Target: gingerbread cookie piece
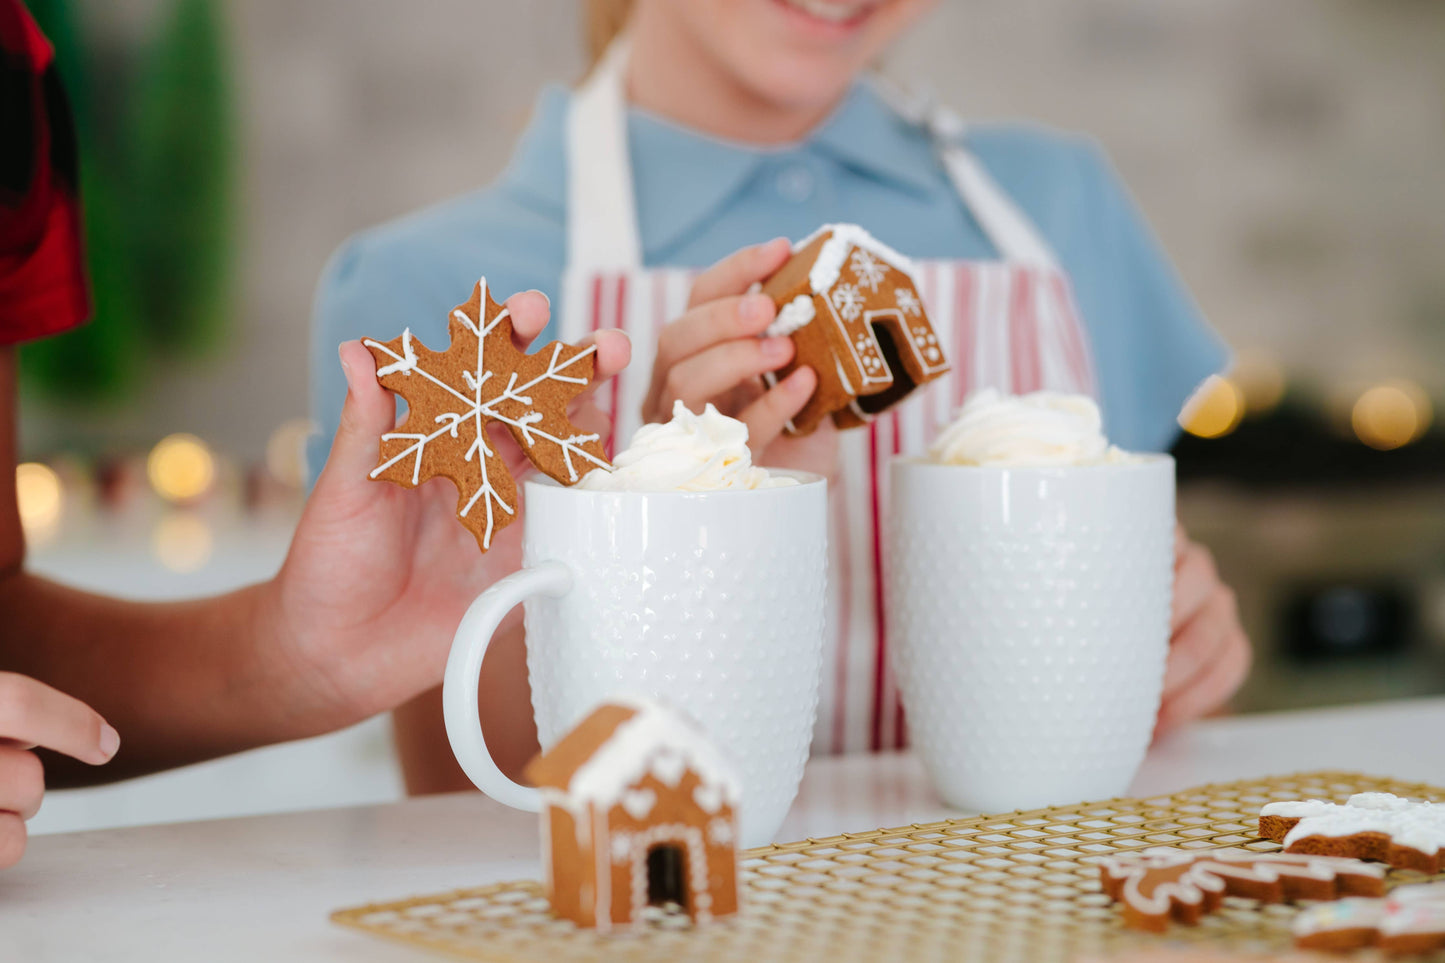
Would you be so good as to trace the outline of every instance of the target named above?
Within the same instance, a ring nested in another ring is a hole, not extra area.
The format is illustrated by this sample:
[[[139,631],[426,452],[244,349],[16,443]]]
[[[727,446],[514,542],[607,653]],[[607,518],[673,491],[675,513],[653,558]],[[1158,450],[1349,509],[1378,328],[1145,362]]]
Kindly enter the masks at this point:
[[[602,931],[639,922],[646,906],[674,904],[698,923],[737,912],[737,815],[742,790],[734,770],[694,722],[648,700],[622,699],[600,705],[525,769],[542,793],[544,851],[548,896],[557,915]]]
[[[1445,870],[1445,805],[1414,801],[1387,793],[1358,793],[1342,805],[1320,800],[1306,800],[1270,803],[1260,809],[1259,835],[1282,843],[1286,852],[1356,857],[1387,863],[1394,867],[1434,874]]]
[[[770,386],[800,366],[812,366],[819,383],[811,399],[787,427],[790,434],[807,435],[826,417],[832,416],[840,428],[860,426],[909,395],[915,389],[949,371],[940,341],[927,316],[912,275],[911,262],[854,224],[829,224],[795,245],[793,257],[761,286],[779,309],[767,335],[792,337],[796,355],[788,367],[765,378]]]
[[[1298,914],[1292,926],[1296,944],[1300,948],[1315,950],[1346,951],[1373,945],[1390,954],[1423,954],[1445,947],[1445,884],[1399,887],[1383,899],[1350,898],[1311,907]]]
[[[496,531],[516,519],[517,488],[504,460],[486,437],[489,423],[505,425],[531,463],[564,485],[574,484],[592,468],[609,468],[599,434],[582,432],[568,421],[567,406],[592,381],[595,347],[580,348],[554,341],[531,355],[515,347],[509,311],[491,299],[484,278],[476,286],[469,301],[453,309],[449,324],[451,343],[445,352],[432,352],[413,337],[409,329],[389,342],[362,339],[377,361],[377,379],[383,387],[406,398],[409,410],[403,423],[381,436],[379,462],[369,477],[413,488],[433,477],[449,477],[458,489],[457,515],[486,552]]]
[[[1184,850],[1159,847],[1139,853],[1107,858],[1100,862],[1103,889],[1110,898],[1122,904],[1125,925],[1138,929],[1163,932],[1171,919],[1179,923],[1196,924],[1204,914],[1215,911],[1227,894],[1274,903],[1299,899],[1330,900],[1349,895],[1378,896],[1384,892],[1384,869],[1352,859],[1267,853],[1263,854],[1238,849]]]

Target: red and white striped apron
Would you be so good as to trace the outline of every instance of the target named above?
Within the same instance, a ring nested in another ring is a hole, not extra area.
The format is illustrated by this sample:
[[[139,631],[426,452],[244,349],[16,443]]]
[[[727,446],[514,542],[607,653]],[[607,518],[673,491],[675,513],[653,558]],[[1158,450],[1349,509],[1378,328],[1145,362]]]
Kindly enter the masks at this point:
[[[867,426],[839,434],[840,469],[831,491],[831,636],[825,656],[814,751],[838,752],[901,747],[907,742],[903,713],[887,654],[884,507],[887,503],[887,462],[896,455],[921,453],[967,395],[986,386],[1014,394],[1044,389],[1096,395],[1091,350],[1064,274],[1034,227],[963,147],[961,125],[945,112],[897,103],[900,113],[929,128],[958,193],[1001,254],[997,261],[918,260],[916,281],[952,369]],[[562,339],[572,341],[600,328],[620,328],[631,336],[633,354],[629,368],[601,389],[601,407],[614,419],[613,445],[624,445],[639,425],[660,331],[685,311],[695,268],[643,268],[627,142],[622,78],[627,48],[617,43],[573,98],[567,130],[569,167],[568,225],[569,265],[563,279]]]

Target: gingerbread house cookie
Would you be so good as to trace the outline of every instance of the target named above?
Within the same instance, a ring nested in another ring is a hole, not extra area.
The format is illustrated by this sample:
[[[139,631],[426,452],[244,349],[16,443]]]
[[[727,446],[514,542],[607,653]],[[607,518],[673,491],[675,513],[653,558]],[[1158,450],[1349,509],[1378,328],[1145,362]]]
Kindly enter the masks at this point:
[[[766,378],[771,386],[799,366],[812,366],[818,377],[818,386],[810,400],[787,427],[790,434],[809,434],[829,415],[841,429],[862,425],[949,370],[940,341],[929,320],[913,278],[911,262],[854,224],[828,224],[795,245],[792,257],[761,286],[778,308],[778,316],[766,333],[770,336],[791,336],[797,349],[791,365]]]
[[[741,787],[731,767],[695,723],[654,703],[629,699],[602,704],[525,770],[543,796],[542,836],[548,895],[555,913],[580,925],[605,930],[639,921],[645,907],[676,904],[696,922],[737,912],[737,811]]]
[[[1312,853],[1374,860],[1432,875],[1445,869],[1445,805],[1413,801],[1388,793],[1355,793],[1343,806],[1323,800],[1304,800],[1269,803],[1261,808],[1258,831],[1262,837],[1281,842],[1286,852]]]

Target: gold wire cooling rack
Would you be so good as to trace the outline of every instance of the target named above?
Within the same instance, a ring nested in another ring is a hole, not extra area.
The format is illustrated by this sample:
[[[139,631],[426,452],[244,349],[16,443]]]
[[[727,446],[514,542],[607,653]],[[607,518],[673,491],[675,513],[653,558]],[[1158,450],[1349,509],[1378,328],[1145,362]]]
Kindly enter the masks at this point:
[[[525,880],[337,911],[332,918],[339,924],[411,945],[491,963],[638,961],[816,961],[935,960],[1060,961],[1173,942],[1268,954],[1288,949],[1294,908],[1234,898],[1196,927],[1174,925],[1161,937],[1123,929],[1116,909],[1101,892],[1095,861],[1110,854],[1161,845],[1201,849],[1232,846],[1270,852],[1279,846],[1256,837],[1258,808],[1270,800],[1324,798],[1342,802],[1354,792],[1378,791],[1445,802],[1445,789],[1341,772],[1318,772],[1200,787],[1166,797],[1116,800],[854,833],[748,850],[742,863],[743,910],[737,917],[693,928],[682,916],[655,913],[646,925],[628,933],[601,935],[552,917],[540,883]],[[1392,870],[1393,881],[1422,881],[1420,874]]]

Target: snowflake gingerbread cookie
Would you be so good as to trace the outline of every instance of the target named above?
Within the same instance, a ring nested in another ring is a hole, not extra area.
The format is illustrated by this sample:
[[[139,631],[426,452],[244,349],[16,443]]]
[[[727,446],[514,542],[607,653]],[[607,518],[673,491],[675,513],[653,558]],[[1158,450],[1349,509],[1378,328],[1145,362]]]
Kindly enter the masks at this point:
[[[1399,868],[1434,874],[1445,870],[1445,804],[1413,801],[1388,793],[1357,793],[1341,805],[1322,800],[1303,800],[1268,803],[1261,808],[1258,833],[1264,838],[1281,842],[1286,852],[1347,856],[1378,861]]]
[[[1103,890],[1111,899],[1122,904],[1124,923],[1133,928],[1157,932],[1165,931],[1171,918],[1178,923],[1197,924],[1203,915],[1217,909],[1226,895],[1250,898],[1271,903],[1301,899],[1330,900],[1345,896],[1378,896],[1384,893],[1384,869],[1354,859],[1256,852],[1229,848],[1204,851],[1154,847],[1139,853],[1106,858],[1100,862]]]
[[[1389,954],[1425,954],[1445,947],[1445,884],[1429,884],[1397,888],[1384,899],[1352,898],[1310,907],[1297,916],[1292,925],[1296,945],[1302,949],[1344,951],[1373,946]]]
[[[765,376],[770,386],[800,366],[811,366],[819,379],[813,396],[788,425],[788,432],[804,436],[830,415],[841,429],[863,425],[913,392],[916,388],[945,374],[949,366],[938,336],[931,325],[912,275],[911,262],[854,224],[828,224],[794,246],[793,256],[761,286],[774,301],[779,313],[766,334],[791,337],[796,347],[794,360],[782,370]]]
[[[413,337],[409,328],[390,342],[362,339],[376,360],[378,383],[407,400],[408,412],[402,424],[381,436],[379,462],[369,477],[413,488],[433,477],[449,477],[458,488],[457,518],[474,534],[483,552],[489,549],[495,532],[516,519],[517,487],[506,463],[487,437],[488,424],[505,425],[530,462],[560,483],[572,485],[593,468],[610,468],[598,434],[580,431],[568,421],[567,406],[593,379],[595,347],[580,348],[554,341],[531,355],[515,347],[509,311],[491,299],[484,278],[478,282],[469,301],[453,309],[449,322],[450,344],[445,352],[431,351]]]

